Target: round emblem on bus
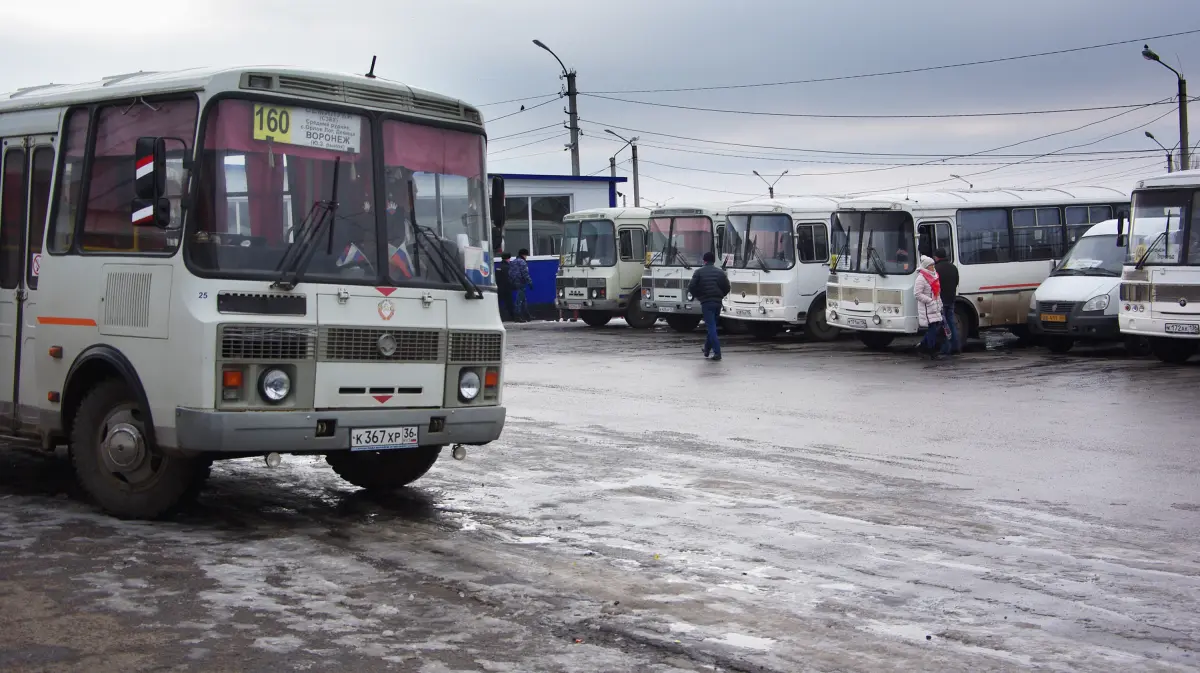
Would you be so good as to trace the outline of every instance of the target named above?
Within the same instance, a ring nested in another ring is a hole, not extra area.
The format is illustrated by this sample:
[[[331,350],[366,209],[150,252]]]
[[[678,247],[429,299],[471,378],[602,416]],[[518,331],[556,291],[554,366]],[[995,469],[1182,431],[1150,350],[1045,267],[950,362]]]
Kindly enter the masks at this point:
[[[389,299],[382,299],[378,305],[378,312],[381,318],[386,321],[391,319],[394,315],[395,309],[393,302]]]
[[[1184,307],[1188,304],[1188,302],[1186,298],[1181,297],[1178,301],[1179,306]]]
[[[746,295],[745,291],[742,291],[741,293],[741,297],[744,298],[746,297]]]
[[[394,355],[397,349],[397,343],[395,337],[390,333],[385,333],[378,338],[377,345],[379,352],[383,357],[390,357]]]

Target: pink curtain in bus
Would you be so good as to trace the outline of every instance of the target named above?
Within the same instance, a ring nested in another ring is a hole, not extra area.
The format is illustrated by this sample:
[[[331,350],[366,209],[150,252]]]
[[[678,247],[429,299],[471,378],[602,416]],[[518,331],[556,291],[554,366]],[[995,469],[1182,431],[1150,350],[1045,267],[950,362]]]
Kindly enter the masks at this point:
[[[482,140],[480,136],[463,132],[395,121],[386,121],[383,126],[385,161],[386,166],[399,166],[418,172],[449,174],[479,179],[482,171]]]

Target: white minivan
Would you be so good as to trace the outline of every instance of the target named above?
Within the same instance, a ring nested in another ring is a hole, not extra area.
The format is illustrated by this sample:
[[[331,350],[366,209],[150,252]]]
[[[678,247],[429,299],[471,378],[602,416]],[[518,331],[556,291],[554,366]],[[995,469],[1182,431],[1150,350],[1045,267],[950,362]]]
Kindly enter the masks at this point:
[[[1118,310],[1120,286],[1125,250],[1117,245],[1117,220],[1109,220],[1093,225],[1074,243],[1063,260],[1035,291],[1029,307],[1028,327],[1054,353],[1067,353],[1077,341],[1125,341],[1118,324]],[[1125,343],[1131,352],[1140,353],[1145,349],[1139,338]]]

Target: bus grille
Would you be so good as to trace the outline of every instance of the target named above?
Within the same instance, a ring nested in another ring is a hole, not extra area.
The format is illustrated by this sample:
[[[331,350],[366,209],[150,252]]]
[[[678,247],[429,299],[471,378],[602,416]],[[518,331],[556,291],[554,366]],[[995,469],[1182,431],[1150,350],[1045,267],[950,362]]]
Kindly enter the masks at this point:
[[[751,282],[739,282],[735,281],[730,283],[731,290],[729,295],[746,296],[757,296],[758,292],[758,287],[757,283]]]
[[[495,332],[455,332],[450,334],[449,362],[454,363],[499,363],[502,358],[502,334]]]
[[[340,327],[321,327],[320,360],[328,362],[352,362],[375,361],[437,363],[443,360],[443,332],[431,330],[395,330]],[[389,334],[395,339],[396,347],[395,352],[389,356],[381,352],[379,341],[385,334]]]
[[[306,327],[249,326],[237,325],[223,325],[221,329],[221,357],[225,360],[303,361],[312,359],[315,351],[316,335],[315,329]]]
[[[1182,299],[1189,303],[1200,302],[1200,285],[1158,284],[1153,286],[1153,302],[1169,302],[1174,303]]]

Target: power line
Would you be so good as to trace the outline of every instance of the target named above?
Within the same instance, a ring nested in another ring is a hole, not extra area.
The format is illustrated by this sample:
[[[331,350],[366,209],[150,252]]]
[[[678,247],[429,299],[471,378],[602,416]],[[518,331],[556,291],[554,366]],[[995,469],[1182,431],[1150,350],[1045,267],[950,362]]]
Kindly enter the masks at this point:
[[[548,125],[519,132],[491,138],[489,138],[489,143],[516,137],[535,132],[545,130],[551,128],[558,127],[559,123],[556,122]]]
[[[543,137],[530,142],[515,146],[494,151],[487,153],[489,157],[498,154],[522,148],[556,139],[561,138],[563,134],[557,131],[552,135],[547,137]]]
[[[612,128],[646,135],[735,147],[818,154],[830,154],[852,156],[921,158],[931,157],[952,158],[959,156],[952,153],[929,154],[917,153],[899,153],[832,150],[761,145],[704,139],[633,128],[591,120],[580,120],[604,128]],[[1091,152],[1079,154],[1092,154],[1111,153],[1116,154],[1150,152],[1158,150],[1113,150],[1105,152]],[[989,156],[1004,158],[1018,158],[1034,155],[1022,154],[993,154]],[[1167,102],[1172,99],[1162,99]]]
[[[667,93],[768,87],[850,80],[924,72],[1005,62],[1071,53],[1175,37],[1200,33],[1200,29],[1185,31],[1073,48],[1042,52],[1031,54],[917,68],[862,74],[787,81],[749,84],[657,89],[604,91],[590,92],[592,94],[626,94]]]
[[[537,100],[550,97],[562,97],[562,92],[556,92],[556,93],[512,99],[476,105],[477,108],[516,102],[521,102],[529,100]]]
[[[1151,105],[1169,104],[1168,102],[1071,108],[998,112],[926,114],[829,114],[777,112],[712,108],[627,99],[582,92],[578,95],[617,102],[681,110],[743,115],[794,118],[825,119],[933,119],[956,118],[981,118],[1072,113],[1124,109],[1138,109]]]
[[[504,119],[526,112],[536,109],[550,103],[554,102],[558,98],[552,98],[531,107],[523,107],[521,110],[486,121],[487,124],[491,124]]]
[[[503,157],[493,160],[489,158],[487,162],[493,163],[510,160],[527,158],[546,155],[552,153],[556,153],[565,150],[554,149],[549,151],[511,157]]]

